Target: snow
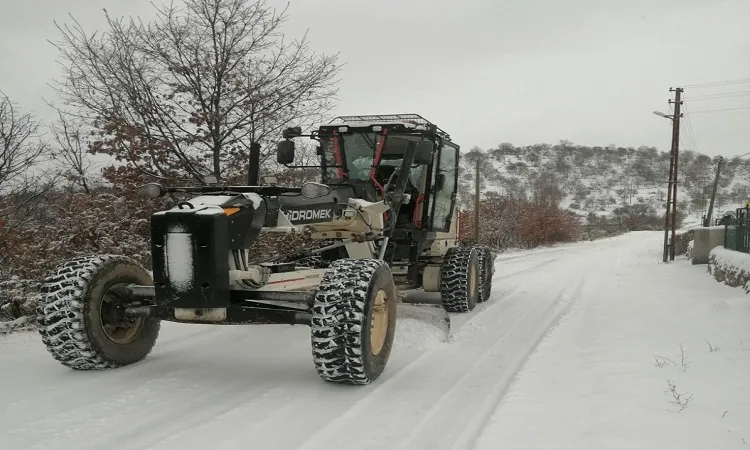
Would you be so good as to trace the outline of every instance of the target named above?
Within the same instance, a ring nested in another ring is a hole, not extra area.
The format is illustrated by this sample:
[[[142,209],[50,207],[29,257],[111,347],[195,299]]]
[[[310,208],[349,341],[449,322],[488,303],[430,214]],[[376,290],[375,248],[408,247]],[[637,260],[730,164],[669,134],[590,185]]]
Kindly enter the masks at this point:
[[[705,265],[693,266],[684,260],[666,265],[657,264],[656,236],[640,243],[630,238],[633,246],[620,257],[610,254],[612,265],[609,270],[596,270],[597,277],[589,277],[573,310],[536,350],[478,441],[477,449],[497,448],[500,442],[504,449],[537,448],[544,449],[617,448],[677,449],[744,448],[750,441],[750,384],[746,375],[750,369],[750,299],[741,290],[722,286],[705,273]],[[674,382],[678,393],[693,394],[692,401],[680,413],[667,394],[668,381]],[[676,363],[656,367],[656,357],[665,357]],[[686,371],[682,370],[680,345],[686,354]],[[712,352],[708,344],[720,348]]]
[[[726,227],[723,225],[717,225],[705,227],[699,224],[692,226],[683,226],[681,229],[676,231],[677,233],[682,234],[690,231],[701,230],[725,230]]]
[[[750,254],[729,250],[722,246],[717,246],[712,249],[709,256],[716,259],[717,263],[731,266],[734,268],[750,273]]]
[[[168,274],[170,282],[177,292],[185,292],[189,290],[193,281],[193,264],[192,241],[192,234],[177,232],[173,230],[166,234],[165,247]]]
[[[200,205],[213,206],[220,206],[235,198],[235,196],[231,195],[201,195],[203,196],[198,196],[191,199],[190,203],[196,206]],[[179,210],[176,206],[174,209]]]
[[[0,322],[0,335],[28,326],[28,317],[20,317],[13,320],[5,322]]]
[[[383,375],[373,384],[361,387],[330,385],[319,380],[311,362],[308,328],[300,326],[227,327],[165,323],[153,353],[144,362],[116,370],[89,372],[72,371],[55,362],[43,348],[36,334],[24,332],[0,338],[0,399],[0,443],[9,450],[34,449],[232,449],[248,447],[268,449],[590,449],[740,449],[750,444],[750,298],[741,290],[718,283],[701,267],[684,260],[661,264],[662,232],[641,232],[606,239],[498,255],[492,297],[471,313],[452,315],[451,339],[444,342],[437,327],[409,318],[398,323],[391,360]],[[692,401],[680,412],[666,391],[671,381],[677,394],[692,395]]]

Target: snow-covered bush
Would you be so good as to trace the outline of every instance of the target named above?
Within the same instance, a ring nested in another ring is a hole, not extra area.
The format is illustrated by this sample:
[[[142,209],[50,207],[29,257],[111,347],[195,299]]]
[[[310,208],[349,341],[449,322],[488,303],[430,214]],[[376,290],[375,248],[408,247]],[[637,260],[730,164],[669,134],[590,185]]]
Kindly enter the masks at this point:
[[[498,249],[510,247],[528,248],[560,242],[575,241],[581,237],[581,224],[574,215],[551,204],[537,203],[519,199],[496,196],[491,196],[480,202],[479,208],[480,220],[480,243]],[[474,214],[472,210],[464,212],[461,229],[462,235],[468,238],[473,237]]]
[[[694,230],[690,229],[683,232],[675,234],[675,243],[674,241],[675,249],[675,255],[680,255],[686,253],[688,248],[688,243],[694,240]]]
[[[555,206],[544,204],[528,204],[523,209],[520,217],[518,239],[523,247],[533,247],[560,242],[569,242],[578,240],[582,231],[580,225],[575,216]]]
[[[34,312],[38,298],[40,294],[41,283],[30,280],[23,280],[16,276],[0,282],[0,334],[20,328],[25,328],[33,324]]]
[[[721,246],[715,248],[710,252],[709,261],[707,269],[708,273],[713,275],[716,280],[733,287],[742,287],[746,292],[750,293],[750,254],[729,250]]]
[[[13,274],[23,279],[42,280],[54,267],[68,259],[82,254],[99,253],[111,253],[128,255],[146,265],[150,258],[150,236],[149,215],[163,205],[158,202],[101,192],[92,194],[78,193],[62,193],[50,199],[43,217],[26,227],[16,229],[8,241],[8,262]]]

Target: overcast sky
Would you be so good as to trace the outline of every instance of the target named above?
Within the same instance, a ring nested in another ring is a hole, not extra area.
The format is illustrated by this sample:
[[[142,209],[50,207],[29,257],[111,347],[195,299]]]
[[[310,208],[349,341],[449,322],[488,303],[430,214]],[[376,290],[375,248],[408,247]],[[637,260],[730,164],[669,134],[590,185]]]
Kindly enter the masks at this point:
[[[337,114],[417,112],[441,126],[466,150],[472,147],[490,148],[504,142],[522,145],[566,139],[584,145],[656,146],[667,151],[671,135],[669,121],[651,114],[654,109],[668,112],[669,87],[750,78],[750,0],[367,0],[292,0],[285,28],[290,37],[299,37],[307,28],[313,48],[323,53],[339,52],[344,65]],[[148,0],[0,0],[0,89],[21,105],[47,120],[53,117],[41,98],[54,95],[46,85],[58,73],[55,49],[46,41],[58,36],[53,20],[65,22],[71,13],[90,31],[103,26],[103,7],[113,15],[137,15],[148,20],[152,10]],[[698,151],[729,156],[750,152],[750,109],[705,113],[699,111],[750,107],[750,95],[690,102],[689,97],[726,92],[750,91],[750,83],[687,89],[684,96]],[[682,148],[694,147],[692,139],[686,139]],[[268,0],[283,7],[286,1]]]

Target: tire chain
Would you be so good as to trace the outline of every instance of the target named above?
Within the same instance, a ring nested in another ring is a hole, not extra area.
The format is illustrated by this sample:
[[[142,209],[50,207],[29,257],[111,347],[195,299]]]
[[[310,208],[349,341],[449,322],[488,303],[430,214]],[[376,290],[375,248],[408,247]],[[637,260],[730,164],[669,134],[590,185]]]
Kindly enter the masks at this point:
[[[491,292],[492,280],[494,272],[494,259],[492,251],[488,246],[480,245],[475,247],[479,250],[478,266],[479,274],[483,277],[485,273],[485,264],[487,263],[489,266],[487,273],[487,277],[478,286],[479,291],[478,294],[478,302],[483,302],[487,300]]]
[[[333,262],[323,277],[316,295],[311,324],[312,328],[312,347],[314,363],[319,374],[325,381],[353,384],[367,384],[371,381],[365,372],[363,354],[363,343],[362,336],[366,322],[365,306],[368,300],[367,295],[371,280],[378,268],[386,263],[378,260],[368,259],[355,260],[349,259],[342,259]]]
[[[449,249],[444,257],[441,269],[440,286],[441,297],[444,308],[447,312],[469,312],[468,297],[469,263],[472,254],[477,251],[474,247],[468,246],[460,246]]]
[[[53,274],[45,279],[41,297],[37,305],[37,315],[38,331],[46,348],[56,360],[69,367],[80,370],[99,370],[118,367],[117,363],[105,359],[92,345],[85,331],[85,296],[94,274],[106,264],[122,262],[141,265],[127,257],[118,255],[98,255],[77,258],[67,262],[55,270]]]

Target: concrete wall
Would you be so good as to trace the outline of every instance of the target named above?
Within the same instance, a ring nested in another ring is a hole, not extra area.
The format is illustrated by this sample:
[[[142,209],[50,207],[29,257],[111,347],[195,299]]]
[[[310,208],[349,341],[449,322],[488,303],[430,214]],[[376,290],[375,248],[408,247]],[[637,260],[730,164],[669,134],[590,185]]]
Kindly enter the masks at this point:
[[[709,261],[709,256],[712,250],[718,246],[723,246],[725,231],[723,226],[721,227],[698,228],[694,229],[694,240],[692,252],[692,264],[707,264]]]

